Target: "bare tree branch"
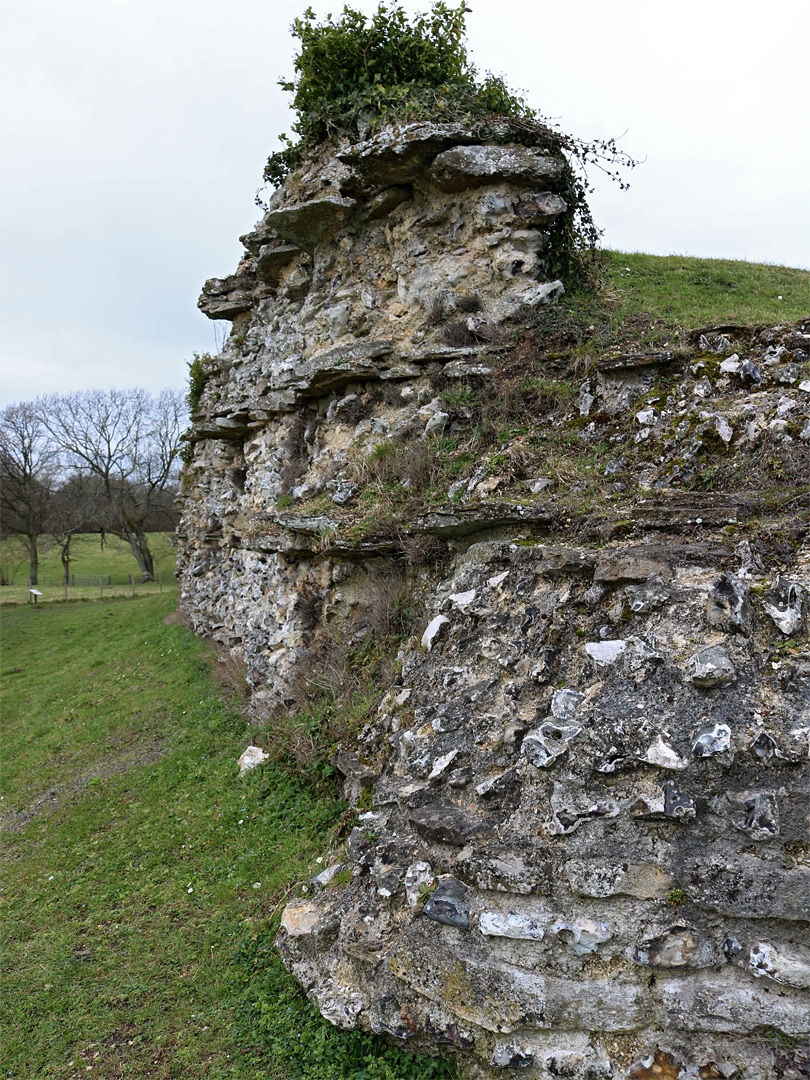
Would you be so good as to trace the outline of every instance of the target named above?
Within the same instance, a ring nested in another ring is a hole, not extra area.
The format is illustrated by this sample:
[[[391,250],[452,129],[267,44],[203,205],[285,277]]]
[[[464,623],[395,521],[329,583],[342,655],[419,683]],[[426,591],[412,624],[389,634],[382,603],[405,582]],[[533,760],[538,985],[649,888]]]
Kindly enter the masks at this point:
[[[58,455],[32,401],[9,406],[0,413],[0,510],[2,514],[2,531],[4,535],[16,534],[26,538],[29,559],[29,586],[38,585],[38,540],[43,533],[48,531],[52,492],[58,468]]]
[[[128,541],[139,564],[143,581],[154,580],[153,561],[146,535],[146,521],[155,509],[163,504],[178,475],[180,441],[185,419],[184,395],[178,391],[165,390],[155,399],[142,389],[122,391],[112,389],[87,391],[64,396],[54,395],[39,399],[36,404],[39,417],[61,453],[65,466],[81,476],[96,478],[99,486],[94,512],[98,526]]]

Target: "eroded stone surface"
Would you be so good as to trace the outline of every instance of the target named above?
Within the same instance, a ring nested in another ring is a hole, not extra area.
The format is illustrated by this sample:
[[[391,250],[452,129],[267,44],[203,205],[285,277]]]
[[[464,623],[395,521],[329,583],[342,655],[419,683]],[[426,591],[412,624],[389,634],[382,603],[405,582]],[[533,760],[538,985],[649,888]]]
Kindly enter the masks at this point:
[[[738,460],[768,439],[770,455],[801,448],[810,417],[806,374],[810,328],[703,328],[689,353],[616,348],[596,359],[569,412],[541,422],[588,447],[629,417],[603,478],[611,484],[638,467],[645,487],[601,516],[575,504],[548,460],[522,467],[527,439],[511,435],[494,458],[475,462],[405,520],[365,526],[376,499],[372,464],[410,441],[427,458],[440,441],[468,435],[468,395],[496,395],[507,322],[562,291],[548,260],[566,203],[555,190],[561,162],[515,142],[507,126],[473,131],[458,125],[398,125],[310,165],[272,197],[270,213],[244,240],[247,251],[235,274],[207,282],[201,305],[209,316],[235,320],[235,332],[214,362],[194,420],[178,558],[183,601],[196,628],[242,656],[258,712],[292,708],[326,641],[369,642],[392,580],[421,616],[397,647],[396,674],[354,742],[334,755],[358,818],[347,839],[325,853],[324,870],[284,910],[278,942],[285,962],[323,1014],[337,1025],[382,1033],[412,1050],[460,1055],[470,1076],[585,1080],[788,1077],[774,1043],[807,1040],[810,1010],[806,942],[810,897],[807,833],[810,679],[806,624],[810,560],[803,526],[785,518],[762,533],[740,529],[756,511],[746,492],[703,492],[695,482],[713,445]]]
[[[518,181],[528,184],[546,184],[560,179],[562,175],[562,165],[560,160],[543,151],[519,147],[497,146],[468,146],[449,149],[436,157],[431,169],[433,181],[445,192],[458,192],[473,187],[505,181]],[[554,210],[543,216],[554,217],[563,212],[565,208],[564,202],[562,207]],[[549,206],[549,199],[543,204],[539,204]]]

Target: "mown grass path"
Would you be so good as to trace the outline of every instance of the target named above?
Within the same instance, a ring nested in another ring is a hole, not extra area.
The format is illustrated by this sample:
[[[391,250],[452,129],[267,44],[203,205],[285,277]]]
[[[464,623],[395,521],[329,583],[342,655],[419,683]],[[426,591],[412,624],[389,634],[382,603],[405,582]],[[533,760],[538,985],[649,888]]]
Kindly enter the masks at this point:
[[[290,886],[318,869],[315,860],[345,808],[331,792],[278,765],[267,765],[239,779],[236,759],[248,742],[265,740],[217,695],[209,650],[182,625],[164,623],[177,601],[169,594],[126,601],[4,610],[2,614],[3,772],[0,812],[5,863],[2,890],[3,950],[2,1003],[5,1016],[0,1076],[16,1080],[51,1077],[153,1080],[211,1078],[373,1078],[446,1075],[443,1066],[384,1049],[366,1036],[344,1035],[321,1020],[282,968],[271,947],[279,905]]]

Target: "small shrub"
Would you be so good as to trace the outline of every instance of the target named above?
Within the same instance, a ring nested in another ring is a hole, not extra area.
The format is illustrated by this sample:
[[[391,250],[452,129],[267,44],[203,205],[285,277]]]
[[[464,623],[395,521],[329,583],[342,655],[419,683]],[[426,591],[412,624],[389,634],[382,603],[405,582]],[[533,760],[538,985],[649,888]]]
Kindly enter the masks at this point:
[[[457,297],[455,305],[456,310],[460,313],[475,313],[481,311],[482,307],[481,296],[476,292]]]
[[[208,380],[208,374],[206,370],[206,364],[212,360],[211,355],[194,352],[192,361],[187,362],[189,386],[187,394],[187,403],[192,414],[198,410],[202,395]]]
[[[264,180],[277,186],[308,157],[320,153],[325,144],[342,136],[366,138],[372,131],[393,120],[446,120],[476,125],[483,135],[524,142],[562,155],[568,163],[560,190],[569,208],[553,235],[549,250],[555,272],[563,274],[569,287],[575,280],[594,281],[598,235],[587,204],[587,169],[595,165],[626,188],[618,169],[634,167],[635,161],[618,149],[615,140],[580,140],[555,129],[508,87],[504,80],[487,72],[482,78],[468,59],[465,42],[467,3],[463,0],[456,9],[436,0],[427,14],[416,14],[411,24],[399,3],[381,3],[371,16],[345,5],[340,16],[318,23],[311,7],[292,23],[292,34],[301,44],[294,61],[294,78],[278,80],[282,88],[292,94],[297,119],[293,126],[298,142],[282,134],[283,149],[271,155],[265,167]],[[509,117],[511,130],[503,132],[502,117]]]
[[[447,323],[444,327],[442,333],[442,339],[445,344],[452,347],[467,347],[477,345],[481,343],[481,337],[467,327],[465,322],[455,320]]]

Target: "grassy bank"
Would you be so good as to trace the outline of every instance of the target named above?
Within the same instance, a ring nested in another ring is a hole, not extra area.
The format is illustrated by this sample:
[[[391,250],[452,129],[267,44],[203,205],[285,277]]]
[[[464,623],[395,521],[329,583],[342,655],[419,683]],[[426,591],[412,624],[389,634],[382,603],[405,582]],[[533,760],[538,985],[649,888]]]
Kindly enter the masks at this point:
[[[722,323],[751,326],[793,321],[810,316],[810,272],[795,268],[722,259],[702,259],[684,256],[658,256],[640,253],[626,253],[608,250],[603,253],[605,278],[602,299],[611,311],[611,322],[617,325],[640,314],[648,314],[672,328],[690,330]]]
[[[216,660],[186,628],[170,621],[175,597],[166,594],[132,600],[5,610],[0,616],[4,728],[2,792],[4,969],[0,991],[5,1013],[2,1074],[12,1080],[47,1078],[263,1080],[388,1080],[449,1075],[439,1063],[418,1061],[369,1037],[339,1032],[320,1018],[281,966],[271,947],[283,899],[293,885],[320,869],[316,860],[336,828],[346,828],[345,807],[324,783],[270,762],[239,779],[236,758],[256,736],[235,706],[222,702],[211,672]]]
[[[666,347],[676,349],[687,347],[693,330],[717,325],[762,326],[790,323],[810,316],[810,272],[802,269],[729,260],[654,255],[606,250],[601,253],[600,288],[595,291],[567,292],[557,304],[539,307],[529,325],[552,352],[574,351],[584,359],[617,348],[637,349]]]

